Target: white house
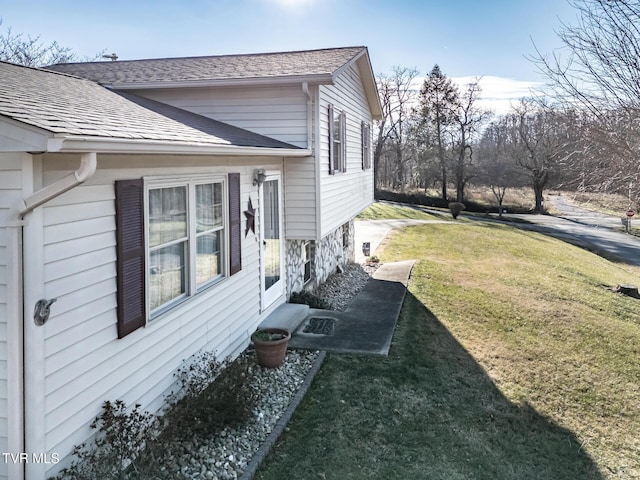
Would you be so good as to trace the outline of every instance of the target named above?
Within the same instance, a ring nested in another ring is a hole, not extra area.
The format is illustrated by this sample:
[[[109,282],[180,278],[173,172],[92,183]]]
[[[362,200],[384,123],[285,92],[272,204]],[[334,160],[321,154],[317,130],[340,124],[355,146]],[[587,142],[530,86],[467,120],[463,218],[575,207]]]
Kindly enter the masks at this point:
[[[298,52],[54,65],[45,70],[0,63],[0,453],[0,479],[43,479],[69,463],[71,449],[91,436],[89,425],[105,400],[121,399],[153,412],[161,407],[181,362],[201,349],[213,351],[221,358],[241,352],[248,344],[251,331],[294,292],[321,282],[341,264],[353,260],[353,218],[374,199],[370,124],[382,114],[366,47],[352,47]]]

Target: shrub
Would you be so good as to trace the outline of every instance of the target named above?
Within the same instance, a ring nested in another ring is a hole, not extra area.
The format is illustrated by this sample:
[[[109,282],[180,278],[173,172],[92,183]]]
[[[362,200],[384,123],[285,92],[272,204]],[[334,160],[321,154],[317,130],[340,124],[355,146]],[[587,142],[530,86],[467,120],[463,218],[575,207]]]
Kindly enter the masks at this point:
[[[307,304],[310,308],[325,309],[331,309],[332,307],[330,303],[326,300],[310,292],[302,290],[304,291],[296,292],[292,293],[290,299],[290,303],[301,304]]]
[[[165,424],[161,439],[171,441],[181,441],[190,439],[195,436],[206,436],[218,431],[227,426],[236,425],[248,420],[257,404],[257,395],[252,389],[249,382],[250,370],[249,358],[241,356],[233,362],[228,359],[219,364],[212,355],[203,355],[196,363],[188,367],[188,371],[182,370],[177,375],[182,386],[181,392],[171,396],[168,409],[163,417]]]
[[[205,352],[193,357],[189,363],[178,369],[176,375],[180,389],[166,398],[168,405],[163,416],[159,417],[142,410],[138,403],[130,411],[122,400],[104,401],[102,413],[91,423],[91,428],[99,430],[91,447],[84,443],[75,447],[72,453],[76,458],[69,467],[64,469],[51,480],[128,479],[156,478],[155,473],[158,464],[173,451],[179,450],[183,442],[198,436],[208,436],[229,425],[235,425],[248,419],[257,405],[257,395],[250,386],[250,363],[247,356],[242,356],[232,362],[229,358],[220,364],[212,352]]]
[[[460,213],[464,210],[465,210],[465,206],[463,203],[457,202],[452,202],[448,205],[454,219],[456,219]]]
[[[135,478],[143,469],[145,450],[148,439],[152,438],[158,433],[158,422],[155,416],[147,412],[140,411],[140,405],[136,404],[132,410],[128,411],[125,403],[121,399],[114,402],[104,401],[102,413],[90,424],[91,428],[98,431],[93,445],[88,447],[86,443],[74,447],[72,454],[77,458],[69,467],[65,468],[53,479],[62,480],[79,480],[99,478],[106,479],[124,479]]]

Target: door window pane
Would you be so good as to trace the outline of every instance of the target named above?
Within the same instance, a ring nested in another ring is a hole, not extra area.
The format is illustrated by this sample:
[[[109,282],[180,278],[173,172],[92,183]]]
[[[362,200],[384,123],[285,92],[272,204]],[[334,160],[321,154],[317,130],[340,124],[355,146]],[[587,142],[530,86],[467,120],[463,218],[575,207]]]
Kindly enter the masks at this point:
[[[263,184],[264,206],[264,213],[265,231],[264,235],[265,261],[265,291],[280,280],[280,240],[279,235],[280,227],[279,210],[278,183],[275,179],[274,181],[268,181]]]

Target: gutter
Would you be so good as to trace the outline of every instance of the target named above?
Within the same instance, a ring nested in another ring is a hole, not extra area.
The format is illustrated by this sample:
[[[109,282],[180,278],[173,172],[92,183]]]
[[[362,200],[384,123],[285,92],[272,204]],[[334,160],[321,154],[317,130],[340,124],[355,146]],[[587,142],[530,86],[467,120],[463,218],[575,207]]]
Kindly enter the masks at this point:
[[[294,147],[268,147],[236,146],[225,144],[198,144],[175,141],[149,140],[78,136],[51,137],[47,143],[47,152],[54,152],[79,153],[89,151],[99,153],[121,153],[203,155],[244,156],[260,156],[297,157],[301,158],[310,156],[311,152],[306,149]]]
[[[82,154],[80,166],[77,170],[57,181],[39,190],[20,202],[10,213],[6,223],[8,259],[7,266],[7,307],[8,381],[9,401],[8,430],[9,440],[8,451],[14,453],[41,453],[28,450],[26,431],[34,427],[26,407],[25,388],[25,379],[29,374],[32,365],[27,363],[25,352],[26,348],[25,341],[29,341],[25,334],[25,314],[24,310],[25,294],[23,271],[23,238],[24,216],[45,203],[86,181],[95,174],[97,163],[97,154],[93,152]],[[9,479],[24,480],[26,469],[30,467],[27,463],[15,462],[7,462]],[[44,427],[41,425],[34,428]]]
[[[237,86],[265,86],[274,85],[297,84],[303,82],[317,84],[333,84],[335,76],[331,73],[325,73],[323,74],[299,75],[264,77],[257,77],[222,79],[190,80],[174,81],[160,81],[152,82],[148,81],[134,82],[97,82],[106,87],[119,90],[131,90],[173,88],[204,87]]]

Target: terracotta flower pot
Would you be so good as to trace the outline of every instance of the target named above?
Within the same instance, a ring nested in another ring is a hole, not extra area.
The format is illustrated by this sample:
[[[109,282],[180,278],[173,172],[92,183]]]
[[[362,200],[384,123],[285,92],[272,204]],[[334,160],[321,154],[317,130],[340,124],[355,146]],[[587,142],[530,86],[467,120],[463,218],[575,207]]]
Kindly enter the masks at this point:
[[[291,334],[287,330],[274,328],[268,328],[264,329],[260,329],[253,333],[251,337],[256,353],[258,363],[267,368],[276,368],[282,364],[286,353],[287,347]]]

